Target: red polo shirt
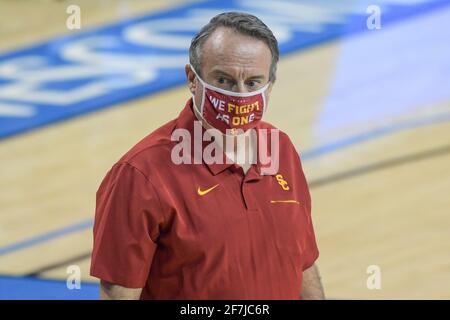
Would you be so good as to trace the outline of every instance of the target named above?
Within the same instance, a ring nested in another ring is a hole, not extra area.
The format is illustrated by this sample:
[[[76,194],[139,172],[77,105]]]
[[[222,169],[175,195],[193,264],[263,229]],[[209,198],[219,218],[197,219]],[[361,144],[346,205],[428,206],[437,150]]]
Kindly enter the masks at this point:
[[[91,266],[91,275],[115,284],[131,288],[143,288],[141,299],[299,299],[302,283],[302,272],[313,264],[318,254],[311,217],[311,204],[309,192],[298,154],[287,135],[280,131],[280,160],[278,173],[271,175],[261,175],[260,164],[252,165],[246,174],[236,164],[174,164],[171,158],[172,149],[178,142],[171,140],[172,132],[179,127],[193,133],[194,116],[191,99],[177,118],[166,124],[146,137],[125,154],[108,172],[98,190],[94,230],[94,244]],[[271,125],[262,122],[257,128],[274,129]]]

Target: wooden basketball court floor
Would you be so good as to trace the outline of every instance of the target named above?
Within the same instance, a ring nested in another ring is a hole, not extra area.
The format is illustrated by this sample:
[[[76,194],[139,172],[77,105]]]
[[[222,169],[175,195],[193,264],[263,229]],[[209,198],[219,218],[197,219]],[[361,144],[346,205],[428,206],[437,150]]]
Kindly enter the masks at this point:
[[[303,160],[304,170],[309,181],[313,200],[313,218],[321,254],[318,262],[328,298],[347,299],[413,299],[450,299],[450,121],[437,121],[390,131]],[[95,207],[95,193],[104,175],[118,158],[145,135],[176,116],[190,95],[186,87],[173,89],[58,123],[0,141],[0,247],[18,242],[92,219]],[[316,137],[314,127],[331,86],[341,48],[341,41],[334,41],[283,57],[281,61],[267,119],[288,133],[299,151],[314,150],[325,143],[375,130],[381,125],[368,122],[342,129],[331,136]],[[92,242],[90,227],[0,256],[0,275],[31,276],[65,280],[67,265],[80,265],[83,281],[98,281],[89,276],[90,253]],[[0,12],[10,12],[0,18],[0,50],[6,51],[60,34],[64,32],[66,2],[60,1],[0,1]],[[118,15],[132,15],[163,8],[182,1],[132,1],[96,2],[78,1],[83,11],[83,26],[93,26],[117,20]],[[388,121],[392,127],[410,121],[418,121],[450,111],[450,100],[420,108],[414,112],[406,112]],[[378,265],[381,271],[381,290],[369,290],[366,285],[369,265]]]

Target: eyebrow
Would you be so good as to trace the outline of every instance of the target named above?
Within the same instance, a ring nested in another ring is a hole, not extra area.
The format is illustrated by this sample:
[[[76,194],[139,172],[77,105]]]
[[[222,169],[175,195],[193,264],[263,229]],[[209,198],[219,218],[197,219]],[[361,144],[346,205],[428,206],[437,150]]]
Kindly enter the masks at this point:
[[[218,75],[222,75],[230,78],[234,78],[233,76],[223,71],[219,70],[215,70],[214,69],[213,74]],[[256,75],[248,78],[247,80],[251,79],[254,80],[256,79],[261,80],[265,79],[265,76],[263,75]]]

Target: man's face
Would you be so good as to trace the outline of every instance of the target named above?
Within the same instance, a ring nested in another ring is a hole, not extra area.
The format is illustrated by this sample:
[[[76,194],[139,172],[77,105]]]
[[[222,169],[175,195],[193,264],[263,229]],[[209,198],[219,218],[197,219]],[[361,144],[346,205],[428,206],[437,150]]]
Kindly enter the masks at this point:
[[[199,76],[207,83],[225,90],[244,93],[258,90],[268,83],[272,57],[270,49],[263,41],[244,35],[238,33],[228,28],[217,28],[210,36],[203,45],[201,53],[201,73]],[[190,90],[194,96],[196,104],[200,105],[202,97],[202,85],[196,78],[189,65],[186,65],[186,72]],[[266,101],[268,101],[272,86],[271,83],[266,91]]]

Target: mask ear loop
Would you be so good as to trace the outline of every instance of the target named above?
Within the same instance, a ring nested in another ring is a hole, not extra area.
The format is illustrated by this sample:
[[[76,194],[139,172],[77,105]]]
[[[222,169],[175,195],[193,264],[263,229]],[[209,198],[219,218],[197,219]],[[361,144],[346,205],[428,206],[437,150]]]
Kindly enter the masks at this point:
[[[195,97],[193,94],[193,103],[195,108],[199,113],[203,120],[204,114],[204,106],[206,89],[205,85],[202,79],[200,78],[195,70],[191,64],[190,63],[190,67],[194,74],[195,74],[196,78],[200,83],[202,86],[202,93],[200,109],[200,111],[195,102]]]
[[[265,115],[267,111],[267,107],[269,106],[267,106],[266,97],[266,92],[268,87],[262,92],[263,104],[263,115]]]

